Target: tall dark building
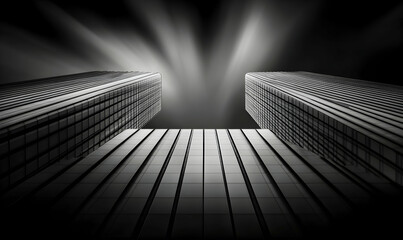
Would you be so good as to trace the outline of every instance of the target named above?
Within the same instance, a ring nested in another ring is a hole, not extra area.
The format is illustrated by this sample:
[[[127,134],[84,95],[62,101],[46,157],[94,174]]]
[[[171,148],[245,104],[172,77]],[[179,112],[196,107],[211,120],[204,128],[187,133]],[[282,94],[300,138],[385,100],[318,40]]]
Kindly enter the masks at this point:
[[[305,72],[262,72],[260,73],[248,73],[245,78],[246,84],[246,109],[260,127],[269,129],[282,139],[295,143],[324,157],[346,165],[360,165],[368,171],[383,175],[399,184],[403,184],[402,174],[403,154],[403,88],[398,86]]]
[[[344,165],[338,162],[328,161],[306,150],[277,138],[270,130],[180,129],[135,129],[124,131],[83,159],[68,166],[56,163],[20,184],[1,198],[6,225],[5,230],[10,231],[16,237],[26,233],[32,237],[59,239],[85,238],[140,239],[261,239],[307,237],[345,237],[349,229],[357,229],[361,237],[360,221],[348,220],[358,209],[368,206],[374,221],[385,221],[385,219],[376,219],[370,205],[375,196],[393,196],[400,191],[399,187],[385,178],[368,171],[359,165]],[[335,229],[328,228],[332,224],[338,224]],[[17,231],[24,228],[24,232]]]
[[[58,160],[65,160],[64,164],[70,163],[74,160],[84,156],[125,129],[143,127],[161,108],[161,76],[157,73],[129,72],[92,72],[87,73],[36,80],[0,86],[0,192],[8,189]]]
[[[3,86],[0,105],[2,191],[0,195],[0,224],[3,234],[17,238],[62,239],[256,239],[299,238],[314,239],[352,237],[387,237],[396,235],[401,224],[392,217],[403,215],[400,175],[401,145],[401,88],[386,85],[309,73],[251,73],[246,75],[246,109],[263,129],[141,129],[161,108],[161,75],[157,73],[125,72],[93,72]]]

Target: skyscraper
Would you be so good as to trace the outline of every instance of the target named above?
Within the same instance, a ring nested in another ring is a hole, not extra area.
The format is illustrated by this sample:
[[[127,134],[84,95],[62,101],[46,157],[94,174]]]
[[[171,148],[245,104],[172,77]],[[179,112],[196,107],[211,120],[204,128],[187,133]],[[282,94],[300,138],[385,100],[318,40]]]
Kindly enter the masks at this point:
[[[63,163],[68,164],[84,156],[125,129],[143,127],[161,108],[161,76],[157,73],[129,72],[92,72],[24,82],[1,86],[0,97],[0,191],[6,190],[46,167],[59,160],[67,160]]]
[[[403,211],[399,210],[402,188],[388,173],[385,165],[391,165],[391,148],[397,159],[401,157],[393,136],[399,134],[400,89],[394,89],[389,86],[308,73],[253,73],[246,76],[246,108],[261,127],[273,129],[141,129],[161,108],[161,75],[156,73],[124,72],[93,72],[42,80],[2,87],[2,98],[0,126],[4,126],[2,138],[2,169],[3,190],[0,196],[1,206],[0,226],[13,237],[59,238],[186,239],[213,239],[324,238],[346,236],[372,236],[377,230],[383,236],[391,221],[384,213]],[[377,135],[368,133],[386,133],[389,125],[396,127],[395,135]],[[382,102],[382,98],[388,98],[388,105]],[[365,158],[358,158],[363,150]]]
[[[259,72],[246,74],[245,78],[246,90],[246,109],[260,127],[269,129],[282,139],[295,143],[324,157],[348,165],[360,165],[368,171],[383,175],[399,184],[403,184],[402,176],[403,150],[403,88],[398,86],[305,72]]]
[[[365,171],[360,166],[344,165],[323,159],[309,151],[283,141],[266,129],[255,130],[197,129],[131,129],[123,132],[78,162],[55,171],[57,163],[24,182],[2,197],[2,207],[8,210],[9,215],[2,215],[10,226],[6,230],[23,229],[31,236],[57,238],[85,237],[123,239],[234,239],[259,239],[316,236],[322,237],[338,233],[342,235],[350,223],[347,217],[359,208],[363,208],[376,196],[396,195],[400,189],[384,177]],[[330,232],[324,232],[330,224],[340,220],[344,224]],[[354,223],[356,228],[360,223]],[[18,236],[18,230],[13,235]]]

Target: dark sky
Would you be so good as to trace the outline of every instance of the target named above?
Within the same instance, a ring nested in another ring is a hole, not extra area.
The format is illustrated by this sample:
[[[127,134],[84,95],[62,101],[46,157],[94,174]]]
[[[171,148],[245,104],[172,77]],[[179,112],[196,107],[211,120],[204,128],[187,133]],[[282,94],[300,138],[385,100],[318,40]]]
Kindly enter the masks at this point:
[[[355,77],[371,80],[401,84],[393,78],[402,62],[400,58],[402,51],[403,17],[402,4],[397,1],[364,1],[359,4],[353,4],[349,1],[286,1],[271,1],[282,6],[278,8],[285,11],[279,13],[287,16],[287,8],[302,7],[313,2],[318,2],[318,8],[304,28],[295,33],[295,38],[287,40],[288,50],[283,52],[281,59],[274,68],[280,70],[304,70],[339,75]],[[3,1],[0,10],[0,17],[1,23],[20,28],[52,40],[63,42],[56,29],[43,14],[35,1]],[[130,12],[127,7],[128,1],[81,1],[52,1],[57,5],[69,13],[78,15],[87,13],[96,14],[106,21],[117,24],[123,21],[132,23],[145,35],[149,34],[143,24],[143,20]],[[203,1],[168,0],[162,2],[170,10],[184,6],[195,10],[202,19],[201,37],[205,38],[204,43],[208,44],[208,36],[214,33],[215,20],[220,9],[228,6],[233,1],[212,1],[211,5]],[[359,58],[360,62],[357,67],[341,66],[336,66],[335,62],[342,58]],[[364,31],[382,19],[386,20],[371,34],[365,35]],[[378,49],[357,50],[364,44],[371,42],[372,38],[375,42],[371,47]],[[245,1],[242,5],[248,5],[249,1]]]
[[[176,93],[186,91],[189,96],[177,97],[182,104],[189,102],[187,106],[180,107],[184,111],[174,110],[174,102],[167,93],[163,99],[163,111],[147,126],[151,127],[238,128],[258,127],[244,110],[244,93],[243,78],[246,71],[308,71],[401,85],[400,69],[403,62],[403,4],[398,1],[363,1],[359,4],[351,4],[358,1],[302,1],[298,0],[270,1],[212,1],[211,5],[203,1],[59,1],[47,2],[39,1],[2,1],[0,11],[0,75],[2,83],[94,70],[129,70],[132,65],[112,60],[119,58],[116,42],[124,46],[132,46],[131,41],[139,36],[156,54],[168,71],[165,87],[182,88]],[[193,102],[188,99],[198,94],[196,85],[186,86],[186,81],[194,77],[203,83],[207,92],[216,92],[210,95],[203,95]],[[194,39],[195,48],[199,60],[187,66],[186,59],[193,54],[181,46]],[[169,30],[176,34],[183,34],[182,42],[172,49]],[[186,74],[181,74],[184,69],[175,65],[175,51],[180,51]],[[255,53],[259,54],[259,47],[268,51],[255,62],[251,61]],[[152,63],[138,70],[159,71],[159,65],[154,67]],[[249,34],[248,28],[253,28],[256,19],[261,19],[256,31]],[[164,18],[172,20],[171,27],[165,32]],[[226,78],[238,78],[233,84],[221,84]],[[250,41],[245,49],[236,41]],[[228,91],[226,98],[219,98],[224,95],[221,91]],[[270,31],[263,33],[266,24]],[[221,107],[215,102],[225,102]],[[219,73],[220,69],[231,74]],[[161,10],[154,12],[154,6]],[[147,12],[149,19],[141,12]],[[201,70],[194,72],[191,67]],[[108,46],[104,43],[107,36]],[[246,55],[249,50],[254,54]],[[225,63],[233,60],[232,65]],[[266,46],[264,37],[268,37]],[[106,47],[108,51],[99,51]],[[127,48],[121,48],[124,54]],[[86,27],[83,31],[80,24]],[[255,42],[254,36],[260,40]],[[150,18],[154,13],[156,18]]]
[[[283,1],[273,1],[281,12],[278,13],[287,16],[289,8],[299,8],[316,2],[317,9],[303,27],[295,32],[292,38],[287,39],[286,46],[278,61],[267,70],[303,70],[397,84],[403,84],[395,78],[402,63],[401,57],[402,53],[403,18],[402,3],[398,1],[357,1],[324,1],[310,1],[287,0]],[[37,1],[3,1],[0,10],[0,18],[1,24],[20,28],[29,32],[62,44],[66,44],[56,28],[38,7]],[[73,15],[81,16],[87,13],[95,14],[104,20],[113,24],[118,24],[122,22],[130,22],[145,36],[150,37],[143,20],[128,10],[127,6],[131,1],[74,1],[52,1],[67,12]],[[202,22],[199,37],[204,40],[200,41],[208,47],[209,36],[214,33],[217,17],[221,9],[230,6],[232,1],[216,0],[208,4],[204,1],[167,0],[161,2],[169,10],[185,7],[196,11]],[[241,5],[247,6],[251,1],[244,1]],[[371,33],[371,27],[375,28]],[[6,77],[2,73],[2,78]],[[9,79],[14,79],[11,75]],[[374,26],[378,22],[378,26]]]

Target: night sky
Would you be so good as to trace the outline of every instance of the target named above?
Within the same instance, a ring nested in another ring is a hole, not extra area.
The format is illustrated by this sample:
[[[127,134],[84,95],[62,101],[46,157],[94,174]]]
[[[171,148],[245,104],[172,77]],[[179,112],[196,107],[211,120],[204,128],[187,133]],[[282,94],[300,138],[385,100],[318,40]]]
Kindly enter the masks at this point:
[[[251,71],[306,71],[402,85],[401,71],[403,51],[403,4],[398,1],[364,1],[360,4],[350,4],[354,1],[216,1],[208,5],[203,1],[148,1],[52,1],[3,2],[0,11],[0,80],[4,83],[96,70],[124,70],[157,71],[163,74],[163,110],[146,127],[155,128],[256,128],[257,126],[244,109],[244,73]]]

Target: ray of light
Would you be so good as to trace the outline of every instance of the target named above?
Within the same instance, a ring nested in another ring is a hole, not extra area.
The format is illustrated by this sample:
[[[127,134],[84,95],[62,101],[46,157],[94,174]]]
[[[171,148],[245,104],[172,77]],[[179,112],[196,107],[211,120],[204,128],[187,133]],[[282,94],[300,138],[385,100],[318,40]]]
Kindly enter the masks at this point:
[[[0,51],[3,57],[7,54],[7,60],[1,59],[2,69],[7,69],[7,75],[23,79],[94,70],[134,70],[160,72],[163,77],[163,110],[159,117],[163,127],[224,127],[228,117],[227,110],[231,108],[234,101],[242,102],[245,72],[261,70],[275,60],[274,49],[279,48],[288,31],[299,21],[308,9],[301,9],[298,14],[281,19],[275,14],[276,5],[270,2],[256,1],[249,5],[230,4],[219,12],[215,33],[211,38],[199,38],[203,33],[200,29],[200,18],[192,9],[176,8],[170,15],[166,5],[159,1],[147,1],[146,3],[128,2],[128,7],[132,13],[144,20],[155,41],[150,41],[137,30],[135,25],[130,23],[120,26],[112,25],[93,15],[87,15],[85,19],[74,17],[52,3],[41,1],[39,5],[44,14],[60,32],[70,47],[61,46],[17,29],[2,27],[1,31],[9,33],[0,37]],[[202,44],[201,39],[209,42]],[[243,109],[242,103],[238,108]]]

